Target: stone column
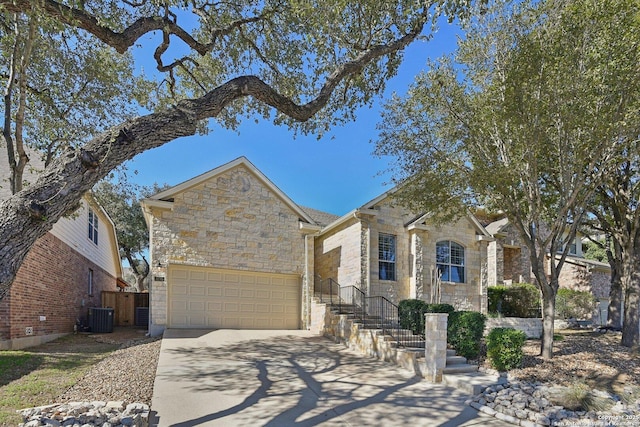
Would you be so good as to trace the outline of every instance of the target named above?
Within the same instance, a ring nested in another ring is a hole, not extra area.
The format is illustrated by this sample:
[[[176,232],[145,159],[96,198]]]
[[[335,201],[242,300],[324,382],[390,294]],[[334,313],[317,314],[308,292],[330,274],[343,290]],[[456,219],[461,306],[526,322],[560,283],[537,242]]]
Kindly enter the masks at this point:
[[[429,381],[436,383],[441,382],[444,369],[446,365],[447,337],[448,313],[425,313],[425,355],[426,369],[425,378]]]

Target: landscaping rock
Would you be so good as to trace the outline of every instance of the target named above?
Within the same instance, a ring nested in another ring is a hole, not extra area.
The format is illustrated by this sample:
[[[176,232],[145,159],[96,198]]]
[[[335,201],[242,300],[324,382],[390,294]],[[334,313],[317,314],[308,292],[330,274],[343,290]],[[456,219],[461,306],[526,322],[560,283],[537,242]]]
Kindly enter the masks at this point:
[[[610,420],[631,419],[636,420],[640,419],[640,406],[635,401],[625,405],[618,397],[605,392],[593,392],[597,397],[609,399],[612,407],[606,412],[571,411],[561,406],[551,404],[553,397],[563,392],[562,387],[555,386],[551,387],[535,383],[525,383],[513,381],[502,385],[489,387],[470,401],[470,405],[480,411],[520,426],[585,425],[593,427],[607,427],[613,425]]]
[[[74,426],[85,427],[113,427],[120,426],[149,427],[149,406],[142,403],[131,403],[125,407],[123,402],[107,402],[97,401],[95,402],[74,402],[35,408],[29,408],[18,411],[23,417],[24,423],[19,427],[39,427],[43,426],[52,427]]]

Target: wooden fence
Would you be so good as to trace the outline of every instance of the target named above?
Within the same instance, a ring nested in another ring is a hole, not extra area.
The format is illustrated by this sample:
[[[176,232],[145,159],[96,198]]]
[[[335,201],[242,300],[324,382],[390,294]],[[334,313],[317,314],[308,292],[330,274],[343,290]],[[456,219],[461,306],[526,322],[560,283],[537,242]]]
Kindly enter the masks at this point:
[[[148,316],[148,313],[144,309],[149,307],[149,293],[144,293],[103,291],[101,295],[101,303],[103,308],[114,308],[114,326],[131,326],[135,325],[142,326],[146,326],[146,320],[149,317],[140,318],[141,315]],[[138,319],[136,319],[136,313],[138,313]]]

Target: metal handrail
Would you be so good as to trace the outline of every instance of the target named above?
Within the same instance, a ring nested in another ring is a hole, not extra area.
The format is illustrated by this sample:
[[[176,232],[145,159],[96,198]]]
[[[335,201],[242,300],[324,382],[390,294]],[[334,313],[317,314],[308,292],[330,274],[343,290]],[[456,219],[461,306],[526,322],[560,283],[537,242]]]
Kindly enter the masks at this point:
[[[353,286],[348,286],[340,287],[340,300],[348,307],[350,307],[350,310],[344,310],[354,318],[359,319],[364,325],[366,314],[366,294],[360,288]]]
[[[350,315],[354,318],[359,320],[365,329],[373,326],[377,329],[382,329],[383,334],[391,336],[395,341],[397,347],[424,348],[424,337],[414,335],[412,331],[400,328],[399,307],[383,296],[367,297],[363,290],[355,286],[342,286],[332,278],[322,279],[319,275],[315,275],[319,282],[319,286],[314,286],[314,291],[321,303],[328,303],[332,306],[337,308],[339,313]]]
[[[368,314],[381,320],[379,324],[383,334],[391,336],[395,341],[397,347],[414,348],[424,348],[425,344],[424,338],[418,335],[414,335],[412,331],[401,327],[398,306],[383,296],[367,297],[367,302]]]

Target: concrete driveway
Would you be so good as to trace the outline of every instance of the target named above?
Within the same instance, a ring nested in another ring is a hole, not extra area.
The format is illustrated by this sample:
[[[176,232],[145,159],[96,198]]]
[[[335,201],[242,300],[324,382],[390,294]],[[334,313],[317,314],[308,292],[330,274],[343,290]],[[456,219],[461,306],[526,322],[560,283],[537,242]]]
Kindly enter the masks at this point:
[[[448,387],[428,383],[391,364],[359,355],[325,338],[314,336],[304,331],[190,330],[167,330],[164,335],[158,365],[151,408],[156,417],[153,426],[269,426],[273,427],[302,426],[504,426],[511,425],[479,413],[463,403],[468,396]]]

